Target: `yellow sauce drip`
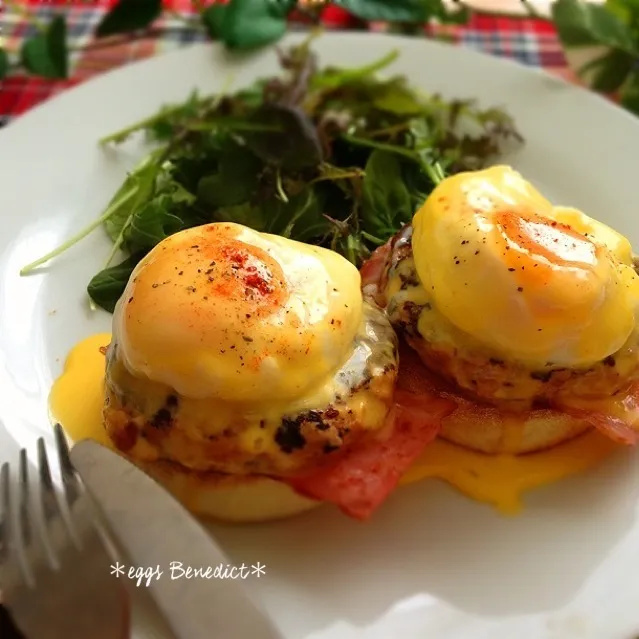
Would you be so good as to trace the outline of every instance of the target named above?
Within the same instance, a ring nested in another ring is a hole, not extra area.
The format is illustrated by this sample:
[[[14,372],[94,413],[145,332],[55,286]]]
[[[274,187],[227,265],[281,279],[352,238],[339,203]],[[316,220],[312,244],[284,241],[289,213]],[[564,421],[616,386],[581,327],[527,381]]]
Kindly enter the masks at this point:
[[[545,452],[520,456],[504,455],[489,456],[467,450],[441,440],[432,443],[400,482],[405,484],[428,478],[437,478],[447,482],[472,499],[491,504],[504,514],[516,514],[521,508],[521,497],[523,492],[582,472],[596,465],[619,447],[595,430],[581,437]],[[50,407],[52,419],[61,423],[73,441],[89,438],[114,448],[103,427],[102,416],[105,358],[100,349],[110,344],[110,334],[103,333],[85,339],[73,348],[66,361],[63,373],[56,381],[50,394]]]
[[[60,423],[71,440],[75,442],[85,439],[93,439],[111,448],[115,449],[103,426],[102,411],[104,400],[104,386],[105,356],[101,350],[110,345],[111,333],[101,333],[90,337],[77,344],[67,357],[62,375],[55,381],[49,399],[51,419]]]
[[[571,441],[544,452],[516,456],[507,454],[495,455],[485,455],[439,440],[428,446],[420,458],[402,479],[402,483],[410,483],[427,478],[437,478],[442,479],[473,499],[491,504],[504,514],[517,514],[521,509],[522,492],[553,483],[569,476],[583,472],[595,466],[620,446],[594,430]]]

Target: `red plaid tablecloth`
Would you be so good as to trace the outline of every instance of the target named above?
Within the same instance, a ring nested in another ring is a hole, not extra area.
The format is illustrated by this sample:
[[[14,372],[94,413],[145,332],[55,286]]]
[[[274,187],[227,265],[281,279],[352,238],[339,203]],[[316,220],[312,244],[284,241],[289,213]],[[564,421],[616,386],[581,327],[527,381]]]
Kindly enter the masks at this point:
[[[51,81],[25,76],[13,76],[0,82],[0,120],[4,123],[50,97],[95,75],[132,61],[170,50],[174,50],[207,38],[202,31],[189,26],[184,19],[192,16],[192,0],[165,0],[166,7],[171,10],[158,24],[153,37],[127,41],[122,39],[116,44],[92,41],[91,34],[104,13],[116,0],[21,0],[17,3],[36,18],[44,21],[57,11],[65,11],[68,17],[68,30],[72,48],[79,49],[72,57],[70,79],[63,81]],[[424,35],[445,35],[458,44],[488,53],[513,59],[527,65],[540,67],[573,80],[552,25],[543,20],[475,15],[469,24],[462,27],[438,26],[425,29]],[[0,46],[10,51],[18,51],[23,40],[34,33],[34,29],[19,11],[0,0]],[[383,31],[387,28],[384,24],[361,24],[339,8],[331,6],[325,9],[322,17],[325,27],[333,29],[349,29],[356,28]],[[292,20],[292,28],[303,28],[303,21]]]

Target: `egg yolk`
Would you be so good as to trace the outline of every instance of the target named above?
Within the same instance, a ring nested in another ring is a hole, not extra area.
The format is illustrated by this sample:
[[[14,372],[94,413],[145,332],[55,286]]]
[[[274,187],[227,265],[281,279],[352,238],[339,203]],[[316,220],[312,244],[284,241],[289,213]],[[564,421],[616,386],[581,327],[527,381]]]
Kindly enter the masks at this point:
[[[635,329],[635,315],[639,299],[639,279],[631,265],[631,249],[627,240],[604,225],[573,209],[555,207],[510,167],[497,166],[483,171],[459,174],[446,179],[437,187],[414,217],[413,250],[417,273],[426,291],[440,312],[455,325],[487,347],[531,366],[543,366],[550,362],[557,365],[582,366],[598,362],[621,348]]]

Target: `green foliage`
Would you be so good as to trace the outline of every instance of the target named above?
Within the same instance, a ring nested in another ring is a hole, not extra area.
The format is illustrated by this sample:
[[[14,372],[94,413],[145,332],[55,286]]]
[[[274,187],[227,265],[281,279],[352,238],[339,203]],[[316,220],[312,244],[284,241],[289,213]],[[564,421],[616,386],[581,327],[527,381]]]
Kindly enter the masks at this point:
[[[6,76],[9,70],[9,59],[6,51],[0,48],[0,81]]]
[[[124,291],[131,274],[136,265],[144,255],[142,254],[131,256],[116,266],[105,269],[92,278],[87,288],[88,293],[91,299],[99,306],[109,312],[113,312],[118,299],[120,298]]]
[[[156,20],[160,15],[162,11],[162,0],[120,0],[104,17],[98,26],[95,33],[96,37],[103,37],[132,32],[146,28]]]
[[[67,31],[65,18],[58,14],[52,20],[44,31],[38,33],[25,41],[21,50],[21,62],[25,69],[34,74],[50,79],[65,79],[68,74],[68,64]]]
[[[261,47],[277,41],[287,32],[287,17],[296,4],[295,0],[231,0],[228,4],[210,7],[203,13],[202,18],[207,30],[211,36],[222,41],[229,49],[240,49],[247,50]]]
[[[601,47],[605,50],[600,56],[583,67],[579,72],[596,92],[609,93],[619,92],[621,104],[635,114],[639,114],[639,104],[636,96],[639,83],[639,0],[609,0],[603,5],[595,5],[583,0],[556,0],[552,7],[552,16],[563,46],[567,48]]]
[[[450,102],[415,91],[403,77],[378,77],[376,73],[398,57],[394,51],[361,68],[319,69],[308,42],[281,53],[282,75],[261,80],[230,95],[201,97],[196,94],[104,139],[102,144],[120,144],[135,132],[144,132],[157,147],[127,176],[96,223],[22,271],[29,272],[82,239],[97,225],[103,225],[114,246],[104,270],[93,278],[87,290],[96,304],[112,311],[136,262],[167,237],[183,229],[211,222],[232,222],[299,241],[315,243],[336,250],[359,267],[372,251],[411,219],[416,208],[443,176],[439,161],[453,171],[481,167],[501,151],[503,144],[518,137],[509,117],[497,109],[482,110],[467,102]],[[111,259],[122,250],[128,257],[123,263],[111,267]],[[464,117],[474,134],[468,134],[460,124]]]

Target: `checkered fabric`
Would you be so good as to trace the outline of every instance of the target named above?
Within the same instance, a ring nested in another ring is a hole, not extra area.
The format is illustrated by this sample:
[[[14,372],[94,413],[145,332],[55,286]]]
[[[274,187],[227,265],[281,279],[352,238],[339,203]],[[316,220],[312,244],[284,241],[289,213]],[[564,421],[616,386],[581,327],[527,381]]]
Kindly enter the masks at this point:
[[[70,46],[77,50],[72,56],[70,79],[62,81],[50,81],[22,75],[14,75],[0,82],[0,126],[52,96],[95,75],[136,60],[183,47],[206,38],[202,30],[188,24],[198,19],[194,16],[192,0],[165,0],[165,6],[169,11],[154,27],[153,33],[148,37],[133,40],[117,36],[109,41],[93,41],[92,33],[104,14],[116,0],[15,0],[7,4],[0,0],[0,46],[11,52],[18,51],[24,39],[34,33],[32,18],[44,22],[57,12],[64,11],[67,15]],[[430,26],[423,29],[423,36],[442,36],[460,45],[499,56],[510,58],[527,65],[539,67],[573,80],[552,25],[543,20],[475,15],[469,24],[464,26]],[[322,16],[323,25],[329,29],[367,29],[373,31],[387,31],[387,25],[378,23],[364,24],[338,7],[330,6],[324,9]],[[303,16],[292,16],[291,28],[306,28]]]

